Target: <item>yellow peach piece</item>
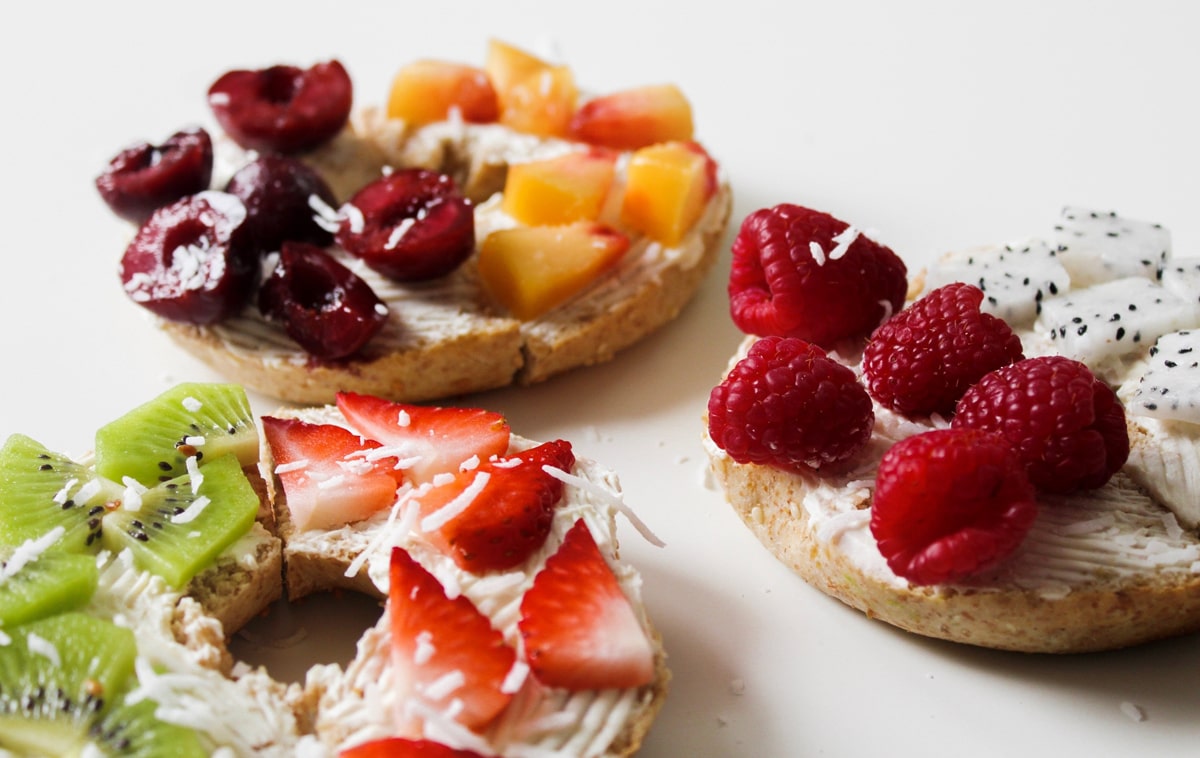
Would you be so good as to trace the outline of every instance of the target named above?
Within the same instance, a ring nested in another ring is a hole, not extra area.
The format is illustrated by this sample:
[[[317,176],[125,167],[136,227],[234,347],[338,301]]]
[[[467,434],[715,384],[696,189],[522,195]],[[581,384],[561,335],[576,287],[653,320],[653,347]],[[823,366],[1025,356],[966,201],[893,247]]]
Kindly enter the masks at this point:
[[[646,86],[596,97],[582,104],[572,118],[570,128],[572,137],[591,144],[623,150],[632,150],[662,142],[692,140],[694,131],[691,105],[680,89],[672,84]]]
[[[652,239],[667,246],[675,246],[680,242],[704,212],[706,204],[716,190],[716,165],[702,148],[694,142],[668,142],[639,149],[631,156],[621,214],[624,223]]]
[[[415,124],[423,124],[445,120],[454,109],[464,121],[482,123],[496,121],[499,115],[499,103],[496,92],[486,72],[480,68],[463,64],[434,60],[420,60],[402,67],[394,77],[387,106],[388,116]]]
[[[546,137],[564,137],[568,135],[570,120],[575,110],[579,95],[572,71],[567,66],[553,64],[506,43],[491,39],[485,64],[485,70],[497,93],[500,106],[500,122],[518,131]]]
[[[630,240],[619,231],[595,222],[577,222],[572,224],[556,226],[526,226],[494,231],[484,239],[479,252],[479,272],[484,285],[493,298],[519,320],[530,320],[569,300],[621,259],[630,246]]]
[[[584,220],[596,220],[604,207],[614,179],[616,155],[599,149],[568,153],[547,159],[511,164],[508,169],[503,196],[503,210],[519,222],[526,225],[559,225]]]

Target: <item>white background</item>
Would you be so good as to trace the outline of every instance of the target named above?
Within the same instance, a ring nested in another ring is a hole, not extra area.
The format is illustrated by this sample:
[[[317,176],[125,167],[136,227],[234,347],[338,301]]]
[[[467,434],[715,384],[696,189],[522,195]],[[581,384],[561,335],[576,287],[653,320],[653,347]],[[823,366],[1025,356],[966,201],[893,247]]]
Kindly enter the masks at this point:
[[[136,138],[160,141],[177,128],[205,119],[207,85],[226,69],[340,58],[354,77],[358,102],[381,102],[397,66],[423,56],[481,63],[489,36],[562,58],[590,91],[674,81],[689,95],[697,115],[698,137],[725,166],[735,187],[734,228],[748,212],[783,201],[810,205],[872,231],[917,270],[921,261],[950,249],[1047,233],[1064,204],[1092,206],[1163,223],[1173,231],[1177,254],[1200,255],[1200,87],[1200,7],[1182,2],[829,3],[431,2],[24,3],[6,10],[0,40],[3,85],[0,274],[0,438],[18,430],[66,453],[88,450],[92,430],[178,381],[218,378],[155,332],[119,289],[115,268],[129,231],[100,202],[91,181],[113,153]],[[766,554],[705,481],[699,414],[738,338],[726,312],[727,256],[680,320],[609,364],[528,389],[487,393],[464,401],[502,411],[525,437],[572,439],[579,452],[620,470],[628,501],[667,545],[655,549],[622,522],[623,555],[643,569],[647,602],[669,648],[673,691],[641,754],[645,756],[830,756],[1197,755],[1200,743],[1200,646],[1194,636],[1104,655],[1048,657],[1005,654],[923,640],[872,622],[803,584]],[[1121,704],[1138,705],[1145,720],[1126,716]],[[276,408],[271,399],[254,397],[259,413]]]

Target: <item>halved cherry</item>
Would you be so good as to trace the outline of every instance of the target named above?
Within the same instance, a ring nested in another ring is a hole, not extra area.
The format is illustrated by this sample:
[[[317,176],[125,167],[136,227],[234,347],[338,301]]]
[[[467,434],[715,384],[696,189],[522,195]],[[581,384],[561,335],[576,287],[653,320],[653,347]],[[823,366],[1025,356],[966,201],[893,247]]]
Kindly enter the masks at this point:
[[[206,191],[184,198],[157,210],[140,228],[123,255],[119,270],[126,294],[138,304],[167,319],[196,324],[211,324],[234,314],[247,304],[257,284],[260,269],[253,247],[247,244],[244,232],[245,206],[237,197],[224,192]]]
[[[473,208],[448,176],[424,169],[404,169],[384,176],[367,185],[354,195],[346,206],[335,239],[345,249],[385,276],[400,282],[424,281],[446,275],[463,263],[474,251],[475,235]]]
[[[104,170],[95,180],[95,185],[102,198],[114,213],[127,220],[141,225],[158,208],[187,196],[209,188],[213,167],[213,149],[210,135],[200,127],[176,132],[158,146],[144,141],[128,146],[111,159]]]
[[[267,318],[280,322],[289,336],[315,357],[330,360],[345,358],[359,351],[381,328],[387,317],[387,308],[366,282],[319,247],[307,243],[287,241],[282,244],[278,263],[259,290],[259,309]]]
[[[233,140],[244,148],[267,152],[295,153],[314,148],[334,137],[347,123],[352,104],[353,90],[351,79],[340,62],[332,60],[303,69],[288,65],[278,65],[256,70],[236,70],[227,72],[211,85],[208,94],[209,105],[217,121]]]
[[[300,160],[282,155],[263,154],[237,171],[227,184],[226,191],[239,197],[247,207],[247,232],[260,252],[278,251],[283,241],[296,241],[325,246],[332,242],[332,233],[314,221],[316,213],[309,200],[314,196],[327,206],[334,207],[337,202],[332,190],[318,172]]]

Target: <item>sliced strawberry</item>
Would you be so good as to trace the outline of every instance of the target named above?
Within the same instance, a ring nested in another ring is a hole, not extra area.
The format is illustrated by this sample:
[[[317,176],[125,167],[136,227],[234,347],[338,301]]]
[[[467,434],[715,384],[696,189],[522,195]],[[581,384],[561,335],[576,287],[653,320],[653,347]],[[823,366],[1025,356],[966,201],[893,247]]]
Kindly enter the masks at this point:
[[[501,712],[512,698],[512,692],[505,692],[504,684],[516,661],[516,652],[466,596],[448,597],[439,580],[401,548],[394,548],[391,555],[389,598],[393,657],[401,700],[414,696],[473,730],[482,729]]]
[[[405,481],[395,456],[386,456],[379,443],[363,439],[341,426],[309,423],[301,420],[264,416],[262,420],[264,433],[276,465],[276,473],[282,485],[293,524],[300,530],[332,528],[365,518],[395,503],[397,488]]]
[[[575,690],[638,687],[652,682],[655,670],[653,647],[615,576],[600,552],[585,522],[579,519],[567,533],[558,551],[549,558],[522,600],[519,625],[531,671],[542,684]]]
[[[481,461],[507,452],[511,430],[501,414],[480,409],[448,407],[434,407],[396,403],[373,396],[342,392],[336,398],[337,407],[350,424],[363,435],[393,449],[406,467],[407,476],[415,484],[430,482],[438,473],[457,473],[462,463],[477,455]]]
[[[563,496],[563,482],[546,471],[546,466],[569,472],[575,460],[570,443],[562,440],[548,442],[502,460],[484,462],[475,470],[461,472],[449,483],[436,487],[419,496],[422,516],[421,525],[428,537],[463,569],[478,574],[511,568],[520,564],[542,546],[550,531],[556,506]]]
[[[380,739],[354,746],[339,752],[339,758],[486,758],[473,750],[455,749],[434,741],[425,739],[397,738]]]

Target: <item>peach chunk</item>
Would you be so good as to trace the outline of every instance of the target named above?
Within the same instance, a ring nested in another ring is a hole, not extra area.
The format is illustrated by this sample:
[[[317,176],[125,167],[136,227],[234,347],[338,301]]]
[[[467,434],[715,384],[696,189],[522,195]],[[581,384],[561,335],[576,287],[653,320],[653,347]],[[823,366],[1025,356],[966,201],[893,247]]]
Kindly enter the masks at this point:
[[[631,156],[621,214],[624,223],[663,245],[672,246],[679,244],[703,213],[707,203],[717,189],[716,164],[696,142],[667,142],[639,149]]]
[[[582,221],[567,225],[518,227],[494,231],[484,239],[479,252],[479,272],[485,287],[496,301],[521,320],[531,320],[565,302],[618,262],[630,246],[629,238],[615,229],[595,222]]]
[[[457,110],[464,121],[479,123],[496,121],[499,116],[499,102],[494,87],[483,69],[463,64],[433,60],[420,60],[402,67],[394,77],[387,106],[388,116],[415,124],[423,124],[445,120],[453,109]]]
[[[608,151],[593,149],[530,162],[510,164],[504,190],[503,210],[519,222],[528,225],[557,225],[583,220],[596,220],[604,207],[614,179],[616,155]]]
[[[570,121],[576,107],[578,92],[572,72],[568,66],[552,64],[511,45],[492,39],[489,45],[484,69],[496,90],[500,105],[500,122],[518,131],[548,137],[564,137],[568,135]]]
[[[693,118],[690,104],[679,88],[671,84],[645,86],[597,97],[582,104],[572,118],[570,125],[571,135],[580,141],[621,150],[632,150],[662,142],[673,141],[690,141],[693,137]]]

